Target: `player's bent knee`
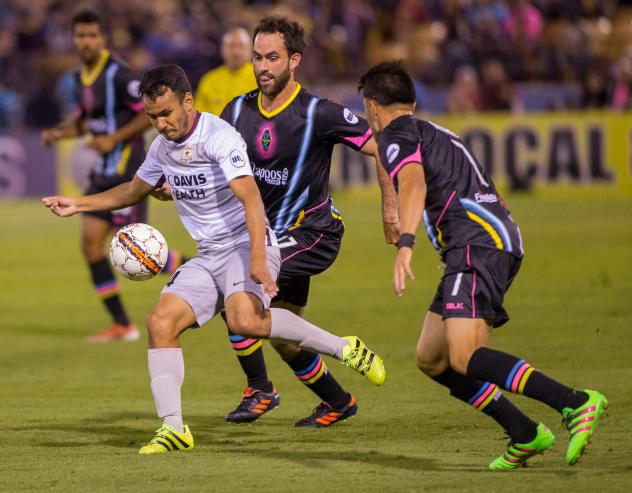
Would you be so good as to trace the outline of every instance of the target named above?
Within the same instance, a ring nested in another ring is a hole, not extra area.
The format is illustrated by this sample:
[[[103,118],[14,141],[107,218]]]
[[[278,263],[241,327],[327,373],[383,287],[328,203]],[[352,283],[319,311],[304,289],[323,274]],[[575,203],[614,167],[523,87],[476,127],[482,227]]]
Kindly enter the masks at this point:
[[[466,351],[452,351],[451,349],[449,360],[450,367],[456,372],[462,375],[467,375],[467,367],[471,354],[470,352]]]
[[[266,333],[263,329],[260,318],[253,313],[241,313],[229,312],[227,315],[227,320],[228,328],[234,333],[245,337],[262,338],[267,337]]]
[[[449,366],[448,362],[442,359],[433,358],[429,358],[422,354],[423,355],[418,354],[416,360],[416,365],[419,370],[423,373],[430,377],[434,377],[442,373]]]
[[[150,339],[156,343],[165,342],[170,342],[175,339],[178,335],[175,324],[169,317],[159,311],[153,311],[147,316],[146,323],[148,332]]]

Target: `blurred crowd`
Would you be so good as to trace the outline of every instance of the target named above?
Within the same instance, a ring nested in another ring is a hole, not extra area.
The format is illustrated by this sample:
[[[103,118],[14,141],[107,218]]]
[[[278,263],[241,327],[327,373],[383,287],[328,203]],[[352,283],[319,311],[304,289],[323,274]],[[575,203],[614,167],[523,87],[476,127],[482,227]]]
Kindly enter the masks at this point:
[[[55,93],[64,95],[62,75],[79,64],[71,49],[70,18],[81,7],[94,7],[107,19],[111,49],[139,71],[158,63],[173,62],[183,65],[194,84],[209,69],[221,64],[219,49],[222,35],[229,26],[242,25],[251,29],[262,16],[274,13],[296,18],[306,28],[308,44],[299,74],[301,81],[314,84],[353,83],[359,74],[370,65],[386,58],[404,58],[418,85],[420,94],[438,87],[445,89],[445,111],[464,112],[526,109],[516,86],[541,81],[580,88],[576,101],[556,100],[551,107],[613,108],[620,109],[632,107],[632,6],[620,0],[285,0],[114,0],[77,2],[73,0],[0,0],[0,129],[20,123],[41,128],[56,122],[66,109]]]

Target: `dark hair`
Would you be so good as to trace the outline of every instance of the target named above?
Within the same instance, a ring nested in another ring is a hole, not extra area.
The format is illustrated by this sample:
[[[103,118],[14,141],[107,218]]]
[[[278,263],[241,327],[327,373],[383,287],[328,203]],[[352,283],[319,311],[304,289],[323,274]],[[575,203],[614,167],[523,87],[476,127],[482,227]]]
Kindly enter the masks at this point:
[[[77,24],[98,24],[101,32],[103,33],[105,28],[103,20],[101,16],[95,11],[87,9],[77,12],[72,19],[71,25],[73,30]]]
[[[405,69],[401,60],[383,62],[371,68],[361,77],[358,88],[363,97],[373,99],[382,105],[387,106],[394,104],[413,104],[416,100],[415,88],[412,79]]]
[[[291,56],[295,53],[302,54],[305,47],[304,35],[305,33],[303,27],[296,22],[280,16],[269,16],[262,19],[254,31],[253,37],[253,41],[259,33],[268,33],[266,34],[278,33],[282,36],[288,55]]]
[[[192,92],[191,86],[186,74],[182,68],[175,64],[165,64],[153,68],[146,72],[143,76],[138,90],[139,96],[148,98],[154,100],[165,93],[170,88],[178,97],[182,101],[185,95]]]

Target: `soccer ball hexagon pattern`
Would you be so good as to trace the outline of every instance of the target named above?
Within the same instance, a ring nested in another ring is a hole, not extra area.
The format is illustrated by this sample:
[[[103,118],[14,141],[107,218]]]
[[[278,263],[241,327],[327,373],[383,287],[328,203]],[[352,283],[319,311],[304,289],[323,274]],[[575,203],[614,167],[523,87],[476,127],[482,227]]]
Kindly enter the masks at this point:
[[[112,238],[109,251],[110,261],[115,270],[126,278],[139,281],[150,279],[163,270],[168,258],[168,245],[163,235],[155,228],[147,224],[135,223],[122,227]]]

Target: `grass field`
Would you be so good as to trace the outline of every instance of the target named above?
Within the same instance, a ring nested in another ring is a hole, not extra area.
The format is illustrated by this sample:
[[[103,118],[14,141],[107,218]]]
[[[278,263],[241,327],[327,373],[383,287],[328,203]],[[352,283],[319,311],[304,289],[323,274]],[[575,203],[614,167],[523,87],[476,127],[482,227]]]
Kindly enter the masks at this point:
[[[394,250],[382,244],[375,190],[337,193],[336,204],[343,212],[348,227],[342,253],[334,267],[314,281],[308,314],[310,320],[339,334],[358,334],[383,354],[389,372],[385,386],[376,389],[353,372],[328,359],[330,369],[357,397],[360,407],[357,418],[328,430],[294,430],[292,423],[310,412],[318,400],[298,383],[266,344],[269,371],[282,396],[282,406],[251,426],[230,426],[222,418],[238,401],[245,383],[225,336],[221,320],[185,334],[182,340],[187,368],[183,393],[185,420],[190,424],[197,444],[193,452],[141,457],[136,452],[158,426],[148,384],[145,341],[95,346],[83,342],[84,336],[107,325],[107,319],[93,293],[78,250],[78,219],[56,219],[36,202],[0,202],[0,240],[3,267],[0,273],[0,423],[3,435],[0,451],[0,491],[259,491],[589,491],[632,492],[632,458],[629,449],[632,429],[632,198],[587,188],[508,197],[524,238],[527,253],[522,271],[506,302],[513,321],[495,334],[494,346],[518,355],[569,385],[600,389],[608,395],[611,406],[605,423],[597,432],[589,454],[574,468],[563,463],[567,440],[555,411],[522,397],[513,398],[527,413],[549,425],[559,441],[550,453],[532,460],[531,468],[511,473],[491,473],[486,464],[506,446],[501,432],[491,420],[449,397],[445,390],[420,374],[414,366],[414,350],[420,324],[441,273],[438,259],[427,241],[418,241],[414,266],[416,277],[403,298],[393,296],[389,279]],[[156,298],[164,279],[140,283],[122,280],[124,298],[134,319],[140,323]],[[191,252],[193,247],[169,205],[153,204],[151,222],[160,228],[172,246]]]

